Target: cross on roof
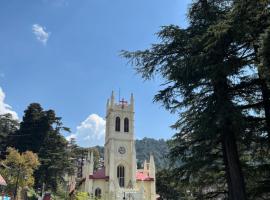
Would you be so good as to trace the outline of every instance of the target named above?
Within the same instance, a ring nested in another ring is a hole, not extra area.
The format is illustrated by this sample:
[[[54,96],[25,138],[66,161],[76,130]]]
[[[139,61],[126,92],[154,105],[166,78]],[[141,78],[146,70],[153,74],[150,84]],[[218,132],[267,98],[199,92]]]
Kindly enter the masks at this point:
[[[118,101],[121,103],[122,108],[124,108],[125,104],[126,106],[128,102],[124,100],[124,98],[121,99],[123,100]]]

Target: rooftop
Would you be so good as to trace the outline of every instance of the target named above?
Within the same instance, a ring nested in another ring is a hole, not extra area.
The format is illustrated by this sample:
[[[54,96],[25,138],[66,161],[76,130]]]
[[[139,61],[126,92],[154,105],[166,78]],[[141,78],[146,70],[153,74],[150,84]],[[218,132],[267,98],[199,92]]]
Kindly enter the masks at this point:
[[[102,168],[97,170],[93,173],[94,174],[89,176],[90,179],[102,179],[109,180],[109,176],[106,176],[105,173],[105,167]],[[142,171],[137,171],[136,174],[136,180],[139,181],[154,181],[154,178],[149,176],[149,175],[145,173]]]

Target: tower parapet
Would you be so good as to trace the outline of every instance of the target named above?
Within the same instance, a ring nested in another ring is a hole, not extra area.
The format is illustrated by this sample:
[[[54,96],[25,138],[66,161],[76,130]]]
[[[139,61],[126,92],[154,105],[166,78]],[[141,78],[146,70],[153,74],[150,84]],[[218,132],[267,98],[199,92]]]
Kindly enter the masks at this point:
[[[110,98],[109,100],[108,98],[107,105],[107,114],[110,109],[122,111],[127,111],[134,112],[134,97],[132,93],[130,97],[130,102],[126,101],[125,99],[119,100],[119,103],[115,102],[115,96],[113,90]]]

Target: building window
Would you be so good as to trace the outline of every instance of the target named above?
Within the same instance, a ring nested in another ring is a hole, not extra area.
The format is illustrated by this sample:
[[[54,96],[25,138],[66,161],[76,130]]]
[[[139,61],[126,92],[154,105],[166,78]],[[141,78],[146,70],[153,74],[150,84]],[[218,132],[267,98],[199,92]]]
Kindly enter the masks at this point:
[[[130,119],[126,118],[124,120],[124,132],[129,132],[129,120]]]
[[[120,165],[117,167],[117,177],[119,182],[119,186],[122,187],[124,187],[125,183],[125,170],[124,166]]]
[[[101,198],[101,189],[100,188],[96,188],[95,191],[95,197],[97,198]]]
[[[115,131],[120,132],[120,117],[116,117],[115,124]]]

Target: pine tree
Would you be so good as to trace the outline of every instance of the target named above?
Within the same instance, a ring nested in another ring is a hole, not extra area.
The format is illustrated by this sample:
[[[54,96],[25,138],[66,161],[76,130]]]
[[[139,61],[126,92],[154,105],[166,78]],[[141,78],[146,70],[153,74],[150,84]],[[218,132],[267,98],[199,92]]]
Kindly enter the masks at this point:
[[[22,122],[20,123],[20,127],[16,134],[19,137],[13,137],[17,139],[13,142],[12,146],[16,147],[20,152],[28,151],[32,151],[38,154],[40,161],[41,165],[35,172],[35,180],[36,178],[35,187],[38,188],[49,189],[53,191],[57,191],[59,183],[63,182],[63,178],[66,173],[72,173],[73,167],[70,157],[72,156],[68,150],[68,143],[61,133],[64,131],[68,131],[70,130],[62,125],[61,118],[56,116],[55,112],[52,110],[44,110],[39,103],[31,103],[25,111]]]
[[[13,140],[15,132],[17,131],[19,127],[19,123],[18,121],[13,119],[11,114],[3,114],[5,115],[0,115],[0,158],[4,158],[5,152],[6,154],[6,149],[8,146],[8,144],[12,143],[11,141]]]
[[[18,137],[17,137],[14,145],[20,152],[24,152],[28,150],[35,152],[33,153],[38,153],[41,147],[49,129],[50,128],[48,122],[47,124],[45,113],[43,109],[40,104],[36,103],[31,103],[28,107],[24,112],[23,120],[20,124],[20,128],[17,132]]]
[[[59,184],[64,182],[63,176],[67,173],[72,173],[73,167],[71,160],[71,155],[68,149],[68,143],[65,138],[61,135],[61,131],[65,130],[66,131],[70,131],[65,126],[64,128],[60,118],[56,116],[54,110],[49,110],[45,112],[44,122],[45,120],[49,129],[38,152],[41,164],[40,168],[36,171],[35,176],[37,181],[35,186],[47,190],[57,191]]]
[[[190,24],[185,30],[175,26],[164,27],[158,34],[161,40],[161,44],[154,44],[151,49],[132,53],[123,51],[124,56],[131,60],[143,78],[149,79],[156,74],[161,74],[166,81],[166,87],[156,95],[155,100],[162,101],[167,109],[180,112],[180,119],[173,127],[180,131],[173,139],[172,157],[180,159],[185,163],[181,168],[183,176],[191,182],[197,177],[210,169],[214,170],[212,175],[221,172],[225,172],[226,182],[229,199],[246,199],[245,184],[241,167],[251,161],[246,159],[248,145],[256,152],[257,141],[250,144],[252,138],[264,139],[265,132],[262,128],[268,128],[268,105],[269,99],[267,86],[254,55],[259,48],[257,47],[260,35],[264,31],[266,23],[257,19],[261,10],[255,12],[258,4],[268,16],[269,1],[237,1],[199,0],[193,2],[189,13]],[[264,117],[256,115],[262,111],[262,104],[264,111]],[[247,24],[244,17],[240,18],[241,14],[251,20]],[[240,158],[245,164],[240,164]],[[249,7],[244,3],[249,2]],[[264,101],[260,101],[260,96]],[[257,93],[261,92],[262,96]]]
[[[246,124],[244,140],[242,144],[242,159],[245,163],[244,168],[244,172],[246,177],[247,187],[250,199],[265,198],[270,198],[270,158],[270,151],[269,153],[270,141],[270,84],[269,80],[270,70],[268,62],[270,51],[268,46],[269,40],[270,16],[270,12],[269,8],[270,0],[259,0],[257,1],[247,0],[234,1],[232,12],[229,13],[227,22],[234,31],[233,39],[238,48],[239,55],[241,55],[241,64],[244,72],[239,78],[239,84],[234,85],[235,92],[233,93],[235,100],[242,103],[237,107],[242,110],[245,117],[245,124]],[[251,69],[249,72],[247,69]]]

